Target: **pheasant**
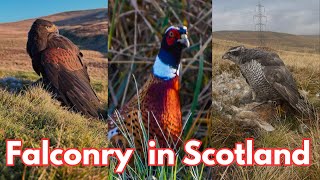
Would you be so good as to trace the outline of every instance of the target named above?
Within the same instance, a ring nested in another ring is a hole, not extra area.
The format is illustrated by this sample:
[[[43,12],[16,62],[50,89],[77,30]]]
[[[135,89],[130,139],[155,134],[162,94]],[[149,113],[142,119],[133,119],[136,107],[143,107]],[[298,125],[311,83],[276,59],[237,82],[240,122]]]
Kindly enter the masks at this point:
[[[139,91],[138,95],[134,96],[119,112],[114,114],[113,118],[109,118],[108,123],[109,130],[108,137],[111,142],[114,146],[130,147],[129,142],[126,140],[131,137],[133,138],[134,146],[138,152],[142,152],[144,146],[143,133],[149,137],[149,139],[156,139],[160,147],[173,147],[181,143],[180,136],[182,132],[182,119],[179,92],[179,70],[182,50],[190,45],[187,34],[187,28],[183,26],[178,27],[172,26],[167,28],[163,36],[160,49],[153,66],[152,72],[147,81]],[[142,124],[145,129],[145,133],[142,129],[140,123]]]

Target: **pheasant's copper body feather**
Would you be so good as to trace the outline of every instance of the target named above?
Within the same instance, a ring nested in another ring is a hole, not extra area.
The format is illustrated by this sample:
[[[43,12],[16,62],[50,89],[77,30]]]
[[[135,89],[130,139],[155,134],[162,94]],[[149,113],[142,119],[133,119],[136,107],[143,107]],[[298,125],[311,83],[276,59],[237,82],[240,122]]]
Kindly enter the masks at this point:
[[[134,136],[134,141],[137,149],[140,151],[143,145],[143,134],[139,119],[139,112],[141,112],[141,120],[146,131],[149,135],[149,139],[157,139],[160,147],[174,146],[180,142],[179,136],[180,137],[182,129],[182,119],[180,106],[179,87],[179,81],[178,76],[168,81],[164,81],[152,75],[151,76],[140,91],[138,96],[133,97],[128,103],[120,112],[123,117],[123,123],[129,134]],[[111,140],[113,144],[118,144],[120,139],[124,145],[126,140],[121,134]],[[116,128],[116,124],[111,123],[110,129]],[[141,111],[139,111],[139,102],[140,100],[140,107]]]
[[[146,131],[146,135],[151,139],[157,139],[160,147],[174,147],[180,144],[180,138],[182,131],[182,118],[179,93],[179,78],[178,74],[181,52],[182,48],[189,45],[188,42],[184,42],[181,47],[179,47],[180,43],[174,44],[174,41],[181,39],[179,33],[179,37],[175,40],[169,39],[164,35],[162,46],[153,67],[153,72],[147,81],[140,90],[138,94],[131,99],[119,112],[122,123],[117,122],[120,118],[113,115],[113,121],[109,121],[109,137],[113,145],[119,145],[123,147],[128,147],[129,145],[127,141],[128,137],[125,138],[120,129],[124,130],[126,134],[134,138],[135,148],[140,152],[142,152],[142,148],[146,146],[144,137],[140,122],[142,123]],[[179,54],[174,54],[165,48],[164,42],[169,41],[173,45],[179,46],[174,49]],[[166,34],[171,33],[167,29]]]

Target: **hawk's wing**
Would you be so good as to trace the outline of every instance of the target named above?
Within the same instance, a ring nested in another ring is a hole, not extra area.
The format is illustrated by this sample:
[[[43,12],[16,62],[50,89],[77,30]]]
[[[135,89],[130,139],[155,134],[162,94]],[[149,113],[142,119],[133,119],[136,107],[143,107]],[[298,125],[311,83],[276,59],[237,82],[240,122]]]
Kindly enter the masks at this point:
[[[44,50],[41,55],[41,64],[43,71],[43,76],[47,79],[57,92],[58,96],[62,99],[64,103],[78,111],[86,115],[95,117],[99,116],[98,112],[100,109],[100,102],[97,97],[90,84],[90,80],[86,68],[83,64],[81,60],[81,55],[77,47],[70,41],[62,36],[57,35],[49,39],[47,49]]]
[[[267,80],[277,92],[281,95],[283,99],[289,103],[291,107],[292,107],[299,112],[308,116],[312,115],[313,111],[312,108],[306,99],[302,96],[298,90],[298,88],[294,79],[291,73],[285,66],[282,61],[278,56],[274,56],[271,60],[271,62],[275,63],[279,66],[275,66],[271,64],[271,66],[265,66],[263,71]]]

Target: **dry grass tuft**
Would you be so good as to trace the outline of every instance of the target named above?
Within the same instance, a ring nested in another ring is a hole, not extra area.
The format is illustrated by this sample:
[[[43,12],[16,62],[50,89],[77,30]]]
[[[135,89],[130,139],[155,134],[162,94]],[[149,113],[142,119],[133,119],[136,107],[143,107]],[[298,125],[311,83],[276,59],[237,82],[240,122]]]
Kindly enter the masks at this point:
[[[5,139],[22,139],[24,147],[39,148],[41,138],[45,137],[50,139],[50,144],[52,148],[79,148],[90,147],[99,148],[108,146],[106,138],[107,127],[105,123],[92,119],[87,119],[79,114],[73,113],[61,107],[58,102],[52,99],[50,95],[40,87],[35,87],[17,94],[13,94],[1,89],[0,92],[0,156],[5,158]],[[48,167],[25,167],[20,160],[15,160],[15,167],[5,167],[5,159],[0,160],[0,178],[9,179],[16,179],[45,178],[55,177],[63,179],[68,177],[77,179],[82,178],[102,178],[108,174],[108,169],[105,167],[83,167],[79,166],[71,167],[56,167],[52,166]]]

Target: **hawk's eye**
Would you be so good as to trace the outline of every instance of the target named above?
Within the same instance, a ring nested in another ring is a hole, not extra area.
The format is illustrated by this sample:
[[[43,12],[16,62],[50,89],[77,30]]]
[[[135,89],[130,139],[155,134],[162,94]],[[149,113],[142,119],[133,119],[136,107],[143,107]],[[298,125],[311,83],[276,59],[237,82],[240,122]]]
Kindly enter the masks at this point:
[[[174,34],[171,30],[169,33],[169,37],[173,38],[174,36]]]
[[[45,26],[46,30],[47,29],[51,28],[49,26]]]

